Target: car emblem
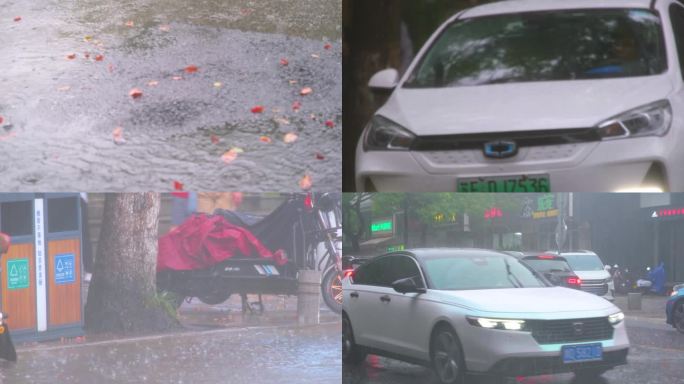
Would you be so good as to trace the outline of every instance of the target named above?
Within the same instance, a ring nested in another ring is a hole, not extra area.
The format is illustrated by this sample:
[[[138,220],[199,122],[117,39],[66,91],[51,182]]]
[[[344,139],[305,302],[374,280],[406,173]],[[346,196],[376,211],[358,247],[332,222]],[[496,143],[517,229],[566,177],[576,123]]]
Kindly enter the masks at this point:
[[[512,141],[507,141],[502,140],[496,141],[488,142],[484,144],[484,153],[486,157],[495,158],[499,159],[511,157],[516,155],[518,151],[518,148],[516,143]]]
[[[584,323],[582,322],[575,322],[573,323],[572,323],[575,337],[576,336],[580,336],[583,335],[584,331]]]

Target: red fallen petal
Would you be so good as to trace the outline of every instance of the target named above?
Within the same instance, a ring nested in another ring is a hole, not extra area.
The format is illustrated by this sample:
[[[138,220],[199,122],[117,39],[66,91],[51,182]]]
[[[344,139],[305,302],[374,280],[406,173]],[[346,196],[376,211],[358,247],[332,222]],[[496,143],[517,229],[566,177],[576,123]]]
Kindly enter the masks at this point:
[[[290,63],[289,62],[287,59],[283,58],[280,59],[280,64],[284,66],[286,66]]]
[[[328,50],[332,48],[332,45],[328,43],[327,42],[324,46],[324,49]]]
[[[172,79],[176,81],[182,80],[183,79],[182,76],[173,76]]]
[[[198,71],[198,67],[194,65],[189,65],[184,69],[186,73],[194,73]]]
[[[67,59],[71,60],[76,58],[76,54],[74,53],[70,53],[72,54],[68,54],[67,57],[66,55]]]
[[[308,87],[305,87],[301,89],[300,94],[301,95],[303,96],[311,94],[313,92],[312,88]]]
[[[125,139],[123,137],[123,128],[121,127],[116,127],[113,131],[112,135],[113,137],[113,141],[117,144],[121,144],[125,143]]]
[[[302,102],[297,101],[293,102],[292,107],[293,111],[299,111],[301,108],[301,103]]]
[[[133,88],[129,93],[129,95],[133,98],[137,98],[141,97],[143,93],[140,89],[136,88]]]
[[[84,56],[86,59],[90,57],[90,56],[89,52],[85,52],[84,55]]]
[[[260,105],[256,105],[258,106],[254,106],[251,110],[252,113],[262,113],[264,111],[264,107]]]
[[[97,55],[96,55],[94,59],[96,60],[94,61],[102,61],[104,57],[102,56],[104,55],[99,54]]]
[[[214,144],[218,144],[220,140],[218,136],[214,135],[211,135],[211,142]]]
[[[132,27],[134,26],[134,22],[132,21],[128,21],[124,24],[128,27]]]
[[[178,181],[173,181],[174,190],[178,191],[182,191],[184,186],[183,183],[182,183]]]
[[[311,176],[307,174],[306,176],[305,174],[299,182],[299,185],[301,189],[306,190],[310,189],[312,186],[312,180]]]
[[[22,20],[22,17],[21,16],[17,16],[13,18],[14,22],[18,22]]]
[[[2,124],[4,120],[4,119],[1,115],[0,117],[0,124]]]
[[[316,152],[315,156],[317,160],[324,160],[325,158],[325,156],[319,152]]]
[[[325,123],[326,127],[333,128],[334,126],[334,122],[330,120],[326,120]]]
[[[272,142],[271,138],[270,138],[266,136],[262,136],[258,139],[262,142],[265,143],[270,143]]]

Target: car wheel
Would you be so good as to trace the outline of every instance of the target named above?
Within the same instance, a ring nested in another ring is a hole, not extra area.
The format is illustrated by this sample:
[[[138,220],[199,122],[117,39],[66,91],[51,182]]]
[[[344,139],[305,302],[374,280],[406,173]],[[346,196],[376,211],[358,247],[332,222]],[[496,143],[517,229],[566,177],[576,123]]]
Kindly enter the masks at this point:
[[[350,322],[347,316],[343,315],[342,343],[343,349],[342,354],[343,362],[345,363],[358,364],[364,361],[366,357],[366,353],[362,349],[362,348],[355,344],[352,327]]]
[[[593,368],[589,369],[579,370],[574,372],[576,377],[576,378],[580,380],[580,382],[584,382],[585,380],[594,379],[598,378],[600,376],[608,370],[609,369],[601,368]]]
[[[435,331],[430,348],[432,364],[440,383],[445,384],[460,384],[464,383],[465,373],[465,362],[462,347],[456,333],[449,326],[443,326]]]
[[[675,327],[680,333],[684,333],[684,301],[681,301],[677,303],[673,312],[673,323]]]

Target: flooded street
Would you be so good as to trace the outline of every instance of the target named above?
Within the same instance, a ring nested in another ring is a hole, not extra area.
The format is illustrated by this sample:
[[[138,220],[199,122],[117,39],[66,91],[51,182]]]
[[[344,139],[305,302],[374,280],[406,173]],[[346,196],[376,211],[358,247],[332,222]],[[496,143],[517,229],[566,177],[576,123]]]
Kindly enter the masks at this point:
[[[0,153],[4,154],[0,167],[5,191],[28,190],[40,186],[41,191],[70,190],[169,190],[177,180],[188,189],[218,190],[248,188],[253,191],[297,191],[301,177],[311,175],[314,189],[338,189],[341,172],[341,12],[338,0],[289,2],[273,0],[245,1],[124,1],[86,0],[25,2],[0,0],[0,68]],[[296,133],[297,141],[285,143],[286,133]],[[236,155],[224,161],[222,155],[233,148]],[[133,99],[129,94],[134,87],[143,95]],[[253,114],[252,109],[262,105],[263,112]],[[303,88],[311,88],[311,93],[302,96]]]
[[[18,363],[0,362],[0,382],[15,383],[112,383],[117,382],[160,383],[248,383],[252,384],[281,382],[284,377],[290,382],[303,383],[341,383],[340,325],[336,323],[314,327],[248,328],[202,332],[193,332],[176,335],[153,336],[136,339],[65,346],[41,346],[19,349]]]

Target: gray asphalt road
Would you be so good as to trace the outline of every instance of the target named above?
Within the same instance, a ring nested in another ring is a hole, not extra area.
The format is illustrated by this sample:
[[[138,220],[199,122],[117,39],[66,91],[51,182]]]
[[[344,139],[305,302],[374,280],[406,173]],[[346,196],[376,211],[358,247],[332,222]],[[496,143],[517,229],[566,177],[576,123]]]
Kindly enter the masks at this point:
[[[304,174],[310,176],[316,189],[338,189],[341,172],[341,10],[338,0],[306,0],[295,3],[283,0],[219,1],[139,0],[34,1],[0,0],[0,117],[0,152],[4,154],[0,167],[5,191],[36,189],[43,191],[68,190],[171,190],[176,179],[188,189],[271,191],[298,191]],[[221,156],[232,148],[239,148],[238,156],[227,164]],[[125,144],[115,145],[114,130],[120,126]],[[295,133],[299,138],[290,144],[283,141],[286,133]],[[142,91],[142,96],[134,99],[128,94],[134,87]],[[262,113],[251,113],[255,105],[264,107]],[[307,86],[313,91],[306,96],[300,93]]]
[[[0,383],[99,383],[215,383],[254,384],[283,382],[283,378],[287,378],[287,382],[309,384],[341,383],[340,324],[334,323],[317,327],[247,328],[185,333],[172,336],[153,337],[62,346],[56,345],[47,347],[42,345],[27,349],[20,349],[17,363],[0,362]]]
[[[628,318],[626,323],[632,347],[628,358],[628,365],[619,367],[604,374],[602,378],[593,383],[576,380],[572,374],[533,376],[501,379],[493,378],[468,377],[468,384],[503,383],[551,384],[684,384],[684,335],[678,333],[657,318],[645,319]],[[376,356],[369,356],[366,362],[359,367],[343,366],[343,384],[395,384],[438,383],[431,371],[426,368]]]

